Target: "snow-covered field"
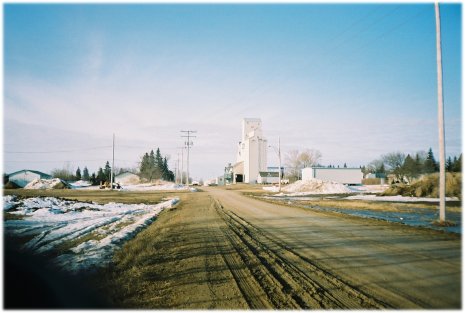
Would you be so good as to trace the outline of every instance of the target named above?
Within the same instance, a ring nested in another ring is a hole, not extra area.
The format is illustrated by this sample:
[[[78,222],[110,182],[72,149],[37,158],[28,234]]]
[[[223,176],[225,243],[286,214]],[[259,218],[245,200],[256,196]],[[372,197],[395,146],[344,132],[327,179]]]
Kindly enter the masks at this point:
[[[120,191],[180,191],[185,190],[196,191],[198,190],[192,187],[188,187],[185,185],[177,184],[169,182],[159,184],[153,183],[125,184],[121,185],[121,189],[117,189]],[[71,185],[79,190],[98,190],[101,188],[98,186],[91,186],[89,182],[89,184],[85,184],[81,181],[71,184]]]
[[[84,269],[90,269],[100,266],[104,266],[110,262],[114,251],[120,247],[123,242],[133,237],[141,230],[150,224],[163,209],[171,207],[178,202],[179,198],[168,199],[161,203],[155,205],[110,203],[103,205],[58,199],[52,197],[19,199],[15,196],[3,196],[4,210],[11,214],[19,215],[24,218],[17,220],[8,220],[4,222],[4,233],[27,238],[32,237],[23,247],[38,253],[46,253],[64,247],[68,247],[54,260],[58,265],[71,272],[77,272]]]

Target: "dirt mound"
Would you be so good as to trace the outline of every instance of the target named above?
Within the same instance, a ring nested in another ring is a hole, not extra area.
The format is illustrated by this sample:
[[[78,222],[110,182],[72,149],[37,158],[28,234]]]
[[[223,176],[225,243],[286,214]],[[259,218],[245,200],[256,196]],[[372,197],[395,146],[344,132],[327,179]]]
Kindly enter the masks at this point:
[[[55,179],[36,179],[32,181],[23,188],[25,189],[70,189],[70,185],[64,181],[58,178],[53,178]]]
[[[8,182],[4,185],[4,189],[15,189],[22,188],[15,183],[10,181]]]
[[[318,180],[320,179],[313,179],[309,180],[299,180],[294,183],[289,185],[282,188],[283,191],[289,193],[296,193],[319,194],[331,194],[352,193],[353,191],[345,185],[337,182]]]

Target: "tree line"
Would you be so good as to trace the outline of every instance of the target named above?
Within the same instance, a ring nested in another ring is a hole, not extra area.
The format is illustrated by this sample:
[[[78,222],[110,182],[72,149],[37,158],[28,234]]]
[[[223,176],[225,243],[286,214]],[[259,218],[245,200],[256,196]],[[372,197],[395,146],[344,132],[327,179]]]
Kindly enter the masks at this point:
[[[395,176],[396,181],[401,182],[409,182],[425,174],[429,174],[439,172],[439,162],[436,161],[431,147],[427,152],[418,152],[414,155],[407,154],[400,152],[394,152],[383,155],[378,159],[372,161],[366,166],[362,167],[363,174],[371,173],[382,174],[386,175],[391,174]],[[462,154],[460,156],[448,157],[446,160],[446,172],[461,172]]]
[[[168,166],[168,157],[166,156],[162,157],[159,147],[157,148],[156,153],[152,150],[148,153],[146,153],[142,156],[139,168],[135,168],[131,169],[127,168],[119,168],[118,171],[115,167],[114,175],[117,175],[127,171],[139,175],[143,179],[149,181],[160,179],[168,181],[174,181],[175,176]],[[92,185],[99,185],[105,182],[110,182],[111,178],[111,167],[109,161],[107,161],[103,167],[99,167],[97,172],[90,173],[86,165],[82,171],[79,166],[75,172],[71,170],[69,165],[67,165],[61,169],[56,169],[52,170],[51,175],[54,177],[69,181],[75,181],[82,180],[91,182]]]

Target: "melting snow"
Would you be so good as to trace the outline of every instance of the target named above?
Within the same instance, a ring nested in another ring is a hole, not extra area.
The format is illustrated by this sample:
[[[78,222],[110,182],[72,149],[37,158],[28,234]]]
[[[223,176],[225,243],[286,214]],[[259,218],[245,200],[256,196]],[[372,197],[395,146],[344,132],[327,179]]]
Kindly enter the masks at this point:
[[[343,184],[335,182],[329,181],[325,181],[317,179],[312,179],[310,180],[300,180],[288,185],[281,188],[286,194],[281,193],[276,195],[277,196],[301,195],[314,194],[337,194],[350,193],[355,192]]]
[[[72,248],[56,258],[55,262],[71,272],[107,265],[110,261],[114,251],[126,240],[130,239],[145,227],[149,225],[164,208],[168,208],[178,202],[180,198],[174,198],[155,205],[110,203],[103,205],[65,200],[50,197],[42,198],[30,198],[19,200],[13,196],[3,196],[4,210],[10,209],[9,213],[25,216],[20,220],[8,220],[4,222],[5,232],[19,236],[32,236],[32,238],[24,247],[38,253],[42,253],[50,251],[58,246],[92,233],[96,235],[99,240],[88,240]]]
[[[26,189],[51,189],[62,188],[66,188],[67,184],[60,179],[58,178],[54,178],[52,179],[35,179],[29,183],[23,188]]]

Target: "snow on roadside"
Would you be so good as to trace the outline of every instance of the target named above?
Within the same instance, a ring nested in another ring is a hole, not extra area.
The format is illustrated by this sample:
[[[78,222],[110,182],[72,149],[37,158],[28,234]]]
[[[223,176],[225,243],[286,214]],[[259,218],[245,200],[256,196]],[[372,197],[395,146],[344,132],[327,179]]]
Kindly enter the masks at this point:
[[[42,198],[29,198],[17,201],[15,197],[4,196],[4,208],[14,206],[16,210],[10,210],[9,213],[23,216],[22,220],[8,220],[4,222],[4,232],[20,236],[29,235],[33,237],[24,247],[38,253],[45,253],[61,245],[69,243],[76,239],[81,239],[87,235],[91,235],[95,239],[85,241],[76,247],[72,248],[56,258],[56,263],[60,265],[65,269],[72,272],[77,272],[81,270],[108,264],[114,251],[126,240],[130,239],[142,229],[151,223],[158,214],[164,209],[172,206],[179,201],[179,198],[170,199],[156,205],[110,203],[103,205],[65,200],[50,197]]]
[[[274,196],[296,196],[312,194],[336,194],[353,193],[354,191],[349,188],[345,185],[340,183],[329,181],[325,181],[317,179],[313,179],[309,180],[299,180],[289,185],[282,187],[282,189],[285,193],[281,193]]]
[[[349,196],[342,199],[355,200],[363,200],[376,201],[399,202],[439,202],[439,198],[414,197],[407,197],[399,195],[395,196],[388,196],[368,195],[356,195],[352,196]],[[456,197],[446,197],[446,201],[457,201],[460,200]]]

